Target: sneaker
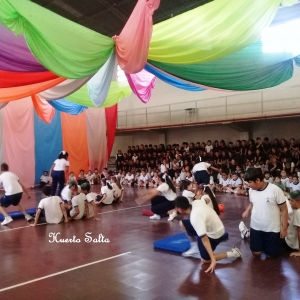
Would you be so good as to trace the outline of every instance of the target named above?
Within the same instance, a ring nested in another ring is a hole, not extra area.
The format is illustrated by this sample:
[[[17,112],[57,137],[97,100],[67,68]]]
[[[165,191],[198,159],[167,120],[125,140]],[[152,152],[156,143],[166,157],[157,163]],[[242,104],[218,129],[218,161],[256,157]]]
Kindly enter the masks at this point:
[[[177,211],[176,210],[172,210],[174,211],[169,215],[168,221],[173,221],[174,219],[177,215]]]
[[[241,237],[244,239],[249,237],[250,236],[250,232],[249,230],[243,221],[241,221],[239,225],[239,229],[241,233]]]
[[[152,220],[157,220],[161,219],[161,216],[156,214],[153,214],[155,215],[148,217]]]
[[[198,254],[199,254],[199,249],[197,243],[198,242],[191,242],[191,246],[190,249],[186,250],[188,251],[182,253],[182,256],[185,257],[193,257]]]
[[[28,215],[26,215],[25,218],[27,221],[30,221],[34,219],[32,216]]]
[[[233,252],[233,257],[236,258],[242,258],[242,254],[240,250],[236,247],[235,247],[231,249],[232,254]]]
[[[6,225],[14,220],[9,216],[10,217],[5,217],[4,221],[0,224],[2,225]]]

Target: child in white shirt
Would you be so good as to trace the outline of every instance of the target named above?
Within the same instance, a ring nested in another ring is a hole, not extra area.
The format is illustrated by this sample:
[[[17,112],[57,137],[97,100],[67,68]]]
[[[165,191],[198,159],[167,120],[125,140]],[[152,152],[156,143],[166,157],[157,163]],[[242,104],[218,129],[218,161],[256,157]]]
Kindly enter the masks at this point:
[[[289,187],[290,191],[289,189],[290,192],[300,191],[300,184],[298,180],[298,175],[297,177],[296,175],[292,177],[292,183],[290,183]]]
[[[228,189],[230,182],[231,179],[229,178],[227,173],[223,172],[222,175],[222,177],[220,181],[219,180],[219,185],[216,186],[218,187],[216,187],[219,192],[226,192]]]
[[[241,180],[236,173],[233,173],[232,176],[231,180],[230,180],[228,188],[227,186],[227,191],[229,191],[229,192],[237,194],[241,188],[242,184],[242,181]]]
[[[71,182],[77,182],[76,175],[75,177],[74,172],[70,172],[69,178],[68,182],[70,183]]]
[[[47,185],[50,181],[50,178],[48,174],[48,171],[44,171],[43,175],[40,177],[40,188],[42,188]]]
[[[264,182],[273,183],[273,178],[271,176],[270,172],[265,172],[264,175]]]
[[[138,179],[138,183],[139,187],[148,187],[149,185],[149,178],[145,171],[143,170],[141,173],[141,174]]]
[[[180,188],[181,182],[181,180],[178,172],[175,172],[174,174],[173,183],[176,188]]]
[[[88,209],[88,205],[87,203],[85,194],[80,192],[77,185],[72,189],[72,195],[73,197],[71,201],[72,205],[72,206],[69,212],[69,221],[74,220],[79,220],[83,218],[85,216],[83,215],[88,215],[87,213]]]
[[[192,191],[193,189],[193,183],[188,180],[184,180],[183,182],[182,180],[181,186],[182,196],[186,197],[188,199],[189,203],[192,203],[194,199],[195,195],[196,194]]]
[[[213,148],[213,146],[211,144],[211,140],[209,140],[208,139],[207,144],[205,147],[207,153],[209,153]]]
[[[111,185],[113,189],[114,197],[114,201],[118,201],[123,202],[122,199],[122,193],[124,190],[120,184],[119,180],[114,176],[111,179]]]
[[[94,175],[93,175],[91,170],[88,170],[88,173],[85,175],[84,175],[89,184],[93,184],[93,181]]]
[[[96,202],[97,194],[90,191],[90,184],[88,183],[84,183],[81,187],[81,192],[86,195],[87,206],[85,216],[87,219],[91,217],[94,217],[94,220],[100,220],[97,216],[97,211]]]

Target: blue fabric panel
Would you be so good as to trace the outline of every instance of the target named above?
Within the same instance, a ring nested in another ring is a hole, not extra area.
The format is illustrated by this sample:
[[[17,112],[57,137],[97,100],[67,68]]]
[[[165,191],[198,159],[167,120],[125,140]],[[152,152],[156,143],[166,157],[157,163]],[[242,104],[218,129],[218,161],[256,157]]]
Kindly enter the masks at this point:
[[[60,112],[56,111],[51,123],[49,124],[44,123],[38,116],[34,110],[34,124],[35,146],[35,184],[39,183],[39,180],[45,170],[49,171],[54,161],[62,150],[62,133]]]
[[[61,99],[57,100],[49,101],[47,102],[57,110],[63,112],[73,115],[79,115],[88,107],[77,104],[65,99]]]

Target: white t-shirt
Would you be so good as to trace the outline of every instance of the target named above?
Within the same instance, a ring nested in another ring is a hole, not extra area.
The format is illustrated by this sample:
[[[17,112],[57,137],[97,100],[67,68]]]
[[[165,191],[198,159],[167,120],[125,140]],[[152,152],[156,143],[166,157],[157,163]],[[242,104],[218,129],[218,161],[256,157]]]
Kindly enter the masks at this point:
[[[195,195],[194,193],[188,190],[184,190],[182,194],[182,196],[186,197],[189,201],[191,205],[192,201],[193,202]]]
[[[220,179],[219,184],[223,186],[224,187],[228,186],[230,184],[231,180],[230,178],[227,178],[225,181],[222,177],[221,180]]]
[[[125,176],[125,180],[130,181],[134,180],[134,175],[133,174],[129,175],[128,174]]]
[[[168,187],[170,186],[166,183],[164,183],[160,184],[157,188],[157,190],[161,192],[166,199],[170,201],[174,201],[177,196],[175,192],[173,192],[173,190]]]
[[[213,209],[214,209],[212,201],[208,195],[206,194],[204,194],[201,198],[201,200],[206,202],[207,206],[208,205]]]
[[[166,169],[170,167],[169,166],[167,163],[166,166],[163,164],[161,164],[160,169],[161,173],[164,173],[168,170]]]
[[[206,145],[205,148],[207,153],[209,153],[213,148],[213,146],[211,145]]]
[[[63,189],[61,193],[61,196],[63,200],[71,201],[72,195],[72,193],[69,187],[69,185],[66,185]],[[78,184],[78,191],[79,193],[81,192],[81,188]]]
[[[198,171],[207,171],[208,169],[211,165],[211,164],[204,162],[199,162],[201,163],[197,163],[193,168],[192,172],[194,173]]]
[[[43,174],[40,178],[40,181],[47,183],[49,182],[49,176],[45,176]]]
[[[93,176],[95,175],[91,174],[92,175],[86,174],[85,177],[88,181],[93,181],[91,180],[95,177]]]
[[[288,227],[288,234],[285,240],[289,247],[290,247],[293,249],[299,249],[298,232],[298,227],[300,227],[300,209],[296,209],[298,210],[293,210],[293,215],[291,219],[291,221]]]
[[[243,184],[242,183],[242,182],[240,178],[236,178],[238,179],[236,180],[231,179],[229,184],[231,184],[229,185],[233,187],[237,187]]]
[[[264,190],[254,190],[250,188],[249,193],[250,202],[252,202],[253,206],[251,217],[251,221],[250,226],[255,230],[267,232],[280,232],[281,226],[280,210],[279,205],[280,205],[286,202],[286,199],[283,192],[280,188],[273,184],[268,184]]]
[[[186,179],[186,172],[181,171],[180,176],[179,176],[182,181]]]
[[[52,224],[57,224],[61,222],[63,217],[63,214],[60,205],[62,202],[61,198],[57,196],[50,196],[52,197],[45,198],[41,200],[37,208],[44,209],[45,214],[46,222]]]
[[[195,181],[194,180],[194,176],[189,177],[191,178],[186,177],[186,181],[187,180],[191,182]]]
[[[3,187],[5,191],[5,195],[7,196],[22,193],[23,191],[23,190],[19,182],[19,179],[17,175],[11,172],[7,171],[4,171],[0,176],[0,183]]]
[[[96,201],[97,194],[92,192],[90,192],[90,193],[86,195],[86,200],[88,203],[89,213],[89,217],[95,216],[94,215],[94,208],[92,204],[93,201]]]
[[[178,184],[182,181],[181,180],[180,177],[175,178],[174,176],[174,179],[173,179],[177,185]]]
[[[145,176],[141,174],[139,178],[139,181],[141,181],[145,182],[149,180],[149,178],[147,174],[145,174]]]
[[[72,201],[72,208],[70,212],[71,218],[76,212],[75,208],[78,207],[79,211],[79,214],[73,219],[78,220],[79,220],[84,216],[85,210],[85,204],[86,198],[85,194],[81,193],[72,198],[71,203]]]
[[[118,199],[121,195],[121,190],[116,183],[112,183],[111,185],[115,194],[115,195]]]
[[[285,185],[286,188],[286,183],[289,182],[289,178],[287,177],[285,178],[281,178],[281,182]]]
[[[287,181],[285,185],[286,185],[286,188],[290,188],[290,185],[293,183],[289,181]]]
[[[271,177],[268,179],[264,178],[264,182],[273,183],[273,178]]]
[[[289,188],[290,188],[290,192],[293,191],[300,191],[300,184],[299,182],[296,186],[294,183],[290,183]]]
[[[213,239],[217,239],[223,236],[225,229],[223,224],[219,217],[213,209],[202,200],[196,200],[192,202],[192,207],[190,217],[190,221],[198,236],[201,237],[206,235]]]
[[[106,198],[104,201],[101,201],[105,204],[111,204],[113,202],[114,198],[113,193],[113,189],[110,190],[107,186],[102,186],[101,189],[101,193],[102,195],[106,194],[107,197]]]
[[[61,159],[56,159],[54,162],[55,165],[53,169],[55,171],[63,171],[67,168],[66,167],[70,166],[69,162],[63,158]]]

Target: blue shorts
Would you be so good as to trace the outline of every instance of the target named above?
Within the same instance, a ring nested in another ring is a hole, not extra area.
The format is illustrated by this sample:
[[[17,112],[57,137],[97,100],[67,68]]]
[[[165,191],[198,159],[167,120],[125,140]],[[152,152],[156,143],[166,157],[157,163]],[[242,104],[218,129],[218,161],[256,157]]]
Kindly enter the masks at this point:
[[[250,248],[252,252],[264,252],[267,256],[271,257],[275,257],[281,254],[282,250],[282,242],[280,238],[280,233],[272,232],[267,232],[255,230],[251,228],[250,229]]]
[[[182,222],[186,230],[188,235],[191,236],[196,237],[197,235],[198,246],[201,258],[208,261],[211,260],[211,259],[205,247],[202,242],[201,237],[198,236],[189,219],[183,219]],[[212,250],[214,251],[217,247],[220,242],[220,239],[213,239],[209,237],[207,238],[209,239],[211,246]]]
[[[0,204],[1,206],[6,208],[10,206],[11,205],[16,206],[20,203],[22,196],[22,192],[17,194],[11,195],[4,195],[0,200]]]

